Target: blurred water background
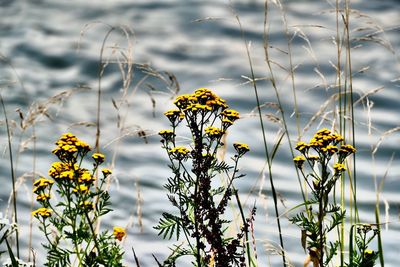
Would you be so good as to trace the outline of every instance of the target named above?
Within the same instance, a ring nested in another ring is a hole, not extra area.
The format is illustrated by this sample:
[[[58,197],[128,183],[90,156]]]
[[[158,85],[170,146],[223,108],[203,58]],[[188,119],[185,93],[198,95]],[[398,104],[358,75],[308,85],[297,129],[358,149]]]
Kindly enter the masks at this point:
[[[103,60],[108,62],[102,77],[101,120],[101,148],[114,172],[115,178],[110,189],[114,211],[102,223],[102,228],[111,230],[114,225],[128,226],[128,238],[124,244],[128,266],[133,266],[131,247],[135,248],[143,266],[155,266],[152,253],[162,260],[168,253],[171,242],[161,240],[153,228],[164,210],[171,209],[162,186],[170,174],[165,151],[161,150],[157,132],[169,126],[162,113],[170,107],[175,84],[169,82],[173,73],[179,83],[181,93],[189,93],[199,87],[210,87],[242,114],[243,119],[233,126],[227,144],[237,141],[248,143],[252,151],[242,161],[241,170],[248,175],[238,182],[238,187],[249,208],[256,201],[258,208],[255,226],[260,266],[280,266],[281,256],[274,255],[271,245],[276,246],[278,239],[269,184],[266,175],[262,137],[258,121],[253,111],[256,106],[253,89],[246,78],[251,76],[243,38],[235,15],[239,16],[246,40],[250,43],[250,50],[262,102],[277,102],[271,86],[263,49],[264,0],[211,1],[147,0],[82,1],[78,0],[0,0],[0,73],[1,93],[5,101],[8,115],[12,121],[14,158],[18,178],[18,206],[22,247],[27,248],[33,171],[45,175],[55,158],[50,152],[59,136],[67,130],[94,145],[100,53],[103,41],[111,26],[116,27],[106,43]],[[361,221],[374,222],[375,191],[374,176],[380,181],[385,173],[392,154],[396,153],[386,177],[382,194],[382,220],[388,222],[383,228],[383,242],[387,266],[399,266],[398,250],[400,241],[399,209],[400,205],[400,166],[399,162],[400,138],[397,132],[386,136],[372,160],[371,151],[386,131],[400,126],[399,50],[400,0],[359,0],[350,2],[353,9],[350,24],[353,40],[352,58],[355,99],[375,90],[356,105],[355,109],[358,180],[358,196]],[[301,116],[300,125],[303,129],[334,92],[336,55],[334,41],[336,23],[334,11],[335,1],[299,1],[284,3],[291,38],[298,106]],[[285,137],[273,167],[275,181],[282,203],[279,208],[281,213],[300,203],[301,195]],[[271,1],[269,19],[271,58],[288,69],[287,39],[280,9]],[[0,212],[7,213],[11,184],[5,125],[1,114]],[[275,64],[278,83],[293,144],[298,136],[293,112],[294,103],[290,77]],[[300,244],[300,231],[282,215],[285,243],[288,256],[295,266],[301,266],[305,256]],[[118,61],[124,61],[121,51],[134,62],[133,77],[128,92],[124,92]],[[30,125],[21,130],[18,108],[26,119],[34,108],[43,114],[35,118],[36,148],[32,138],[34,128]],[[33,246],[38,256],[39,267],[43,256],[42,235],[34,225]],[[330,125],[318,118],[303,135],[307,141],[318,128]],[[267,121],[267,140],[272,146],[279,125]],[[143,71],[147,65],[163,73],[164,81]],[[264,108],[266,119],[280,116],[271,104]],[[132,34],[120,30],[119,25],[133,30]],[[332,109],[333,104],[328,104],[326,112]],[[227,159],[232,151],[228,146]]]

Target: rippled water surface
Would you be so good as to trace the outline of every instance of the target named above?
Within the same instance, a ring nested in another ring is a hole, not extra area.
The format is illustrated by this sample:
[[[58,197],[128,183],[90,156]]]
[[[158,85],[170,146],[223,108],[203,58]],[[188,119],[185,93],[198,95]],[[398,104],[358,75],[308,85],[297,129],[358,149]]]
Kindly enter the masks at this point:
[[[60,134],[70,131],[94,145],[100,55],[104,38],[108,36],[104,46],[103,61],[108,63],[102,75],[101,122],[101,146],[114,170],[115,180],[110,188],[114,210],[103,222],[103,227],[110,230],[113,225],[128,225],[128,238],[125,244],[127,262],[132,266],[131,246],[135,249],[144,266],[154,266],[152,252],[161,259],[167,255],[170,242],[162,241],[153,228],[163,211],[170,209],[162,186],[170,174],[165,154],[155,133],[169,125],[161,113],[172,106],[171,93],[177,87],[170,84],[169,76],[163,73],[167,83],[143,71],[143,64],[159,71],[173,74],[179,83],[180,93],[189,93],[200,86],[212,88],[242,114],[242,118],[230,131],[227,142],[239,141],[248,143],[253,150],[240,164],[247,176],[237,183],[247,205],[257,202],[258,210],[255,227],[260,266],[280,266],[281,257],[271,254],[267,247],[278,242],[269,183],[265,178],[262,136],[258,121],[253,112],[256,105],[253,88],[248,82],[250,71],[243,38],[248,42],[262,103],[276,102],[263,50],[264,4],[261,0],[234,1],[124,0],[107,1],[49,0],[14,1],[0,0],[1,93],[5,101],[8,115],[12,121],[14,156],[19,183],[18,206],[23,246],[27,247],[32,170],[45,175],[54,157],[49,153]],[[370,152],[386,131],[400,126],[399,55],[400,2],[395,0],[352,1],[353,12],[351,17],[353,84],[355,100],[360,99],[355,110],[358,179],[357,190],[361,221],[374,222],[375,189],[374,178],[385,179],[382,195],[382,219],[388,222],[383,231],[384,249],[387,266],[398,266],[397,252],[400,236],[399,214],[400,166],[399,162],[400,138],[396,131],[385,136],[373,160]],[[295,86],[300,116],[300,128],[304,128],[315,114],[325,106],[326,119],[332,118],[332,104],[326,102],[335,92],[337,52],[334,42],[336,31],[334,1],[286,1],[285,7],[295,71]],[[292,142],[296,142],[297,134],[291,78],[284,69],[289,69],[287,37],[280,10],[271,0],[268,19],[271,55]],[[298,183],[293,168],[286,138],[273,165],[276,187],[282,199],[281,213],[299,203],[301,199]],[[11,187],[6,132],[2,120],[1,137],[2,157],[0,163],[0,205],[2,213],[6,212]],[[300,245],[300,231],[282,216],[286,249],[291,260],[296,266],[300,266],[305,256]],[[36,151],[31,138],[33,131],[32,125],[21,131],[18,108],[27,119],[29,110],[39,104],[43,113],[35,117]],[[132,82],[125,93],[118,62],[124,62],[131,57],[134,67]],[[333,123],[318,117],[304,134],[306,141],[317,128]],[[34,230],[33,243],[38,255],[43,255],[41,232]],[[272,146],[278,127],[277,123],[267,123],[267,140]],[[280,116],[270,104],[265,110],[266,120],[272,116]],[[240,19],[244,31],[242,35],[236,16]],[[395,159],[386,173],[392,154]]]

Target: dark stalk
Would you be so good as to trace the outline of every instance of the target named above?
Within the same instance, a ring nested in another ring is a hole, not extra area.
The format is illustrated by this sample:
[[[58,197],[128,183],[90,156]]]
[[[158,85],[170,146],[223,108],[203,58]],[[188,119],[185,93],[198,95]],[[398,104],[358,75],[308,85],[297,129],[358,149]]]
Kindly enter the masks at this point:
[[[6,124],[7,134],[9,153],[10,164],[11,172],[12,183],[13,199],[13,207],[15,222],[18,226],[17,204],[16,190],[15,185],[16,181],[13,162],[13,157],[11,140],[11,136],[8,119],[5,107],[4,100],[1,94],[0,95],[0,99],[4,114]],[[17,258],[19,258],[19,233],[18,227],[15,232],[16,236]]]

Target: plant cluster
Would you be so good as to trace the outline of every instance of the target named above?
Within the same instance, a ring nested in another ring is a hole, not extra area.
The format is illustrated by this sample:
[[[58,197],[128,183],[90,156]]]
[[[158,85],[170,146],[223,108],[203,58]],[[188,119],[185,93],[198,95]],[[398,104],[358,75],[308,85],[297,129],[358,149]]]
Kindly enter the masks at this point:
[[[356,267],[360,266],[365,267],[371,267],[375,266],[375,262],[379,256],[379,252],[368,249],[368,246],[374,238],[378,235],[379,231],[378,227],[376,225],[366,224],[353,225],[351,230],[350,247],[350,258],[349,263],[344,266],[349,267]],[[355,240],[356,246],[355,249],[353,245],[353,240],[352,236],[354,235],[354,230],[356,233]]]
[[[183,233],[186,245],[175,246],[171,254],[160,266],[175,266],[177,259],[183,256],[193,256],[193,266],[246,266],[246,253],[250,263],[251,257],[248,242],[249,223],[254,219],[255,209],[252,210],[250,217],[246,218],[239,200],[238,193],[234,186],[233,182],[245,175],[239,173],[238,164],[240,158],[250,150],[247,144],[237,143],[233,145],[236,152],[232,158],[233,166],[229,165],[225,162],[217,159],[217,150],[224,145],[222,140],[228,129],[239,117],[239,112],[228,108],[226,102],[210,90],[205,88],[199,88],[192,94],[178,96],[174,103],[178,109],[168,110],[165,114],[171,124],[171,129],[160,131],[162,146],[167,151],[173,176],[169,178],[165,187],[169,192],[168,197],[173,206],[179,210],[179,214],[163,213],[163,217],[156,228],[164,238],[171,238],[175,234],[178,240]],[[240,210],[241,226],[236,234],[228,236],[226,232],[230,222],[225,214],[228,203],[232,201],[233,195]],[[177,137],[178,126],[184,121],[190,132],[191,145],[182,147],[178,142]]]
[[[314,262],[314,266],[327,266],[335,254],[340,244],[338,240],[329,243],[329,248],[327,248],[327,235],[339,225],[343,223],[345,216],[345,209],[335,204],[330,201],[331,193],[339,177],[346,171],[345,160],[348,156],[356,152],[356,150],[353,146],[343,143],[344,139],[341,135],[325,128],[318,131],[310,141],[310,143],[300,142],[296,145],[296,149],[303,155],[298,156],[293,159],[297,167],[302,174],[311,192],[311,197],[304,203],[306,210],[291,218],[291,222],[299,226],[302,231],[302,246],[308,250],[309,260]],[[309,167],[310,172],[305,172],[305,167]],[[330,165],[333,160],[333,167]]]
[[[102,176],[97,182],[99,166],[105,161],[105,156],[100,153],[92,153],[93,166],[91,170],[84,168],[83,164],[91,149],[88,144],[67,132],[56,143],[57,147],[52,151],[57,157],[59,161],[53,163],[48,173],[51,179],[42,177],[35,181],[33,191],[36,195],[36,200],[42,206],[31,213],[40,221],[40,229],[44,234],[48,243],[42,245],[47,251],[47,259],[46,266],[122,266],[122,250],[116,239],[121,241],[125,234],[125,229],[115,226],[114,233],[110,235],[107,230],[99,234],[95,231],[95,225],[99,218],[111,211],[110,195],[103,188],[105,180],[112,172],[108,169],[101,169]]]

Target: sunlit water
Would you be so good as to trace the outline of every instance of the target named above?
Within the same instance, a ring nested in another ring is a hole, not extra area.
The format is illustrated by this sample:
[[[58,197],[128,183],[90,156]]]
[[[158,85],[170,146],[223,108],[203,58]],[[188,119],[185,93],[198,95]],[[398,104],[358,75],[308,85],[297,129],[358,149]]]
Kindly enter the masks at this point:
[[[243,38],[235,16],[239,16],[250,51],[262,102],[276,102],[275,92],[265,78],[269,78],[263,50],[264,4],[261,0],[232,1],[233,10],[227,1],[183,1],[173,0],[151,1],[100,1],[61,1],[1,1],[0,12],[1,93],[5,100],[8,115],[15,123],[13,145],[17,177],[33,171],[33,156],[32,127],[28,127],[21,137],[17,107],[26,115],[31,103],[45,103],[50,96],[79,87],[71,96],[56,104],[46,104],[48,117],[38,116],[35,126],[37,139],[35,160],[37,172],[45,175],[55,157],[49,153],[60,134],[70,131],[94,145],[99,61],[101,44],[110,26],[126,25],[135,32],[130,38],[133,50],[132,56],[134,64],[148,64],[158,70],[173,73],[179,82],[181,93],[188,93],[199,87],[210,87],[226,99],[231,107],[240,111],[243,117],[230,131],[227,144],[237,141],[249,143],[252,152],[241,162],[241,170],[248,175],[237,183],[247,205],[257,202],[258,210],[255,225],[259,266],[280,266],[281,257],[274,255],[267,248],[276,244],[278,240],[269,182],[265,178],[262,137],[258,121],[252,112],[256,105],[253,88],[248,82],[250,71]],[[111,54],[112,47],[127,48],[128,44],[118,31],[114,31],[106,45],[104,60],[110,60],[102,79],[101,122],[101,146],[110,163],[115,154],[114,174],[116,178],[111,187],[111,193],[114,211],[102,223],[103,229],[111,229],[115,225],[128,226],[128,237],[124,245],[128,265],[133,266],[131,247],[135,248],[143,266],[154,266],[153,253],[161,260],[168,254],[168,247],[173,243],[160,240],[153,228],[162,212],[171,209],[162,186],[169,175],[165,151],[161,150],[157,132],[169,126],[162,113],[172,105],[170,95],[164,84],[153,77],[147,77],[136,67],[126,100],[129,105],[123,105],[118,112],[111,101],[120,101],[123,94],[120,72],[115,62],[119,50]],[[400,241],[398,215],[400,186],[398,156],[400,141],[398,133],[389,134],[381,143],[374,163],[371,157],[371,150],[384,132],[399,125],[399,49],[400,1],[353,1],[352,8],[360,10],[352,15],[350,27],[354,38],[362,38],[371,33],[377,42],[353,41],[352,59],[355,99],[374,89],[382,88],[358,104],[355,110],[358,178],[357,189],[361,221],[374,222],[375,190],[373,176],[382,179],[394,152],[394,159],[386,176],[382,195],[382,220],[388,222],[383,231],[384,250],[387,266],[398,266],[397,248]],[[336,89],[331,86],[335,81],[336,50],[332,37],[336,35],[334,5],[321,1],[291,1],[285,6],[291,35],[298,108],[301,115],[300,128],[304,127]],[[292,165],[286,138],[273,165],[275,184],[284,204],[279,206],[281,214],[301,201],[299,186]],[[270,3],[270,26],[271,58],[288,69],[287,40],[280,10]],[[291,79],[281,68],[273,65],[293,144],[297,137]],[[18,211],[23,247],[27,247],[30,204],[31,178],[27,175],[18,189]],[[283,216],[284,239],[288,256],[296,266],[300,266],[305,256],[300,244],[300,231]],[[5,213],[11,187],[4,121],[0,132],[2,145],[0,207]],[[34,225],[33,246],[38,256],[38,267],[43,260],[42,235]],[[318,127],[328,126],[319,117],[303,135],[306,141]],[[267,136],[269,144],[273,144],[278,125],[267,122]],[[124,121],[124,132],[118,128],[118,113]],[[266,108],[265,113],[280,116],[273,108]],[[148,135],[145,140],[137,135],[142,130]],[[333,110],[328,103],[326,111]],[[228,148],[227,161],[232,150]],[[307,36],[310,46],[302,36]],[[366,107],[373,104],[371,111]]]

